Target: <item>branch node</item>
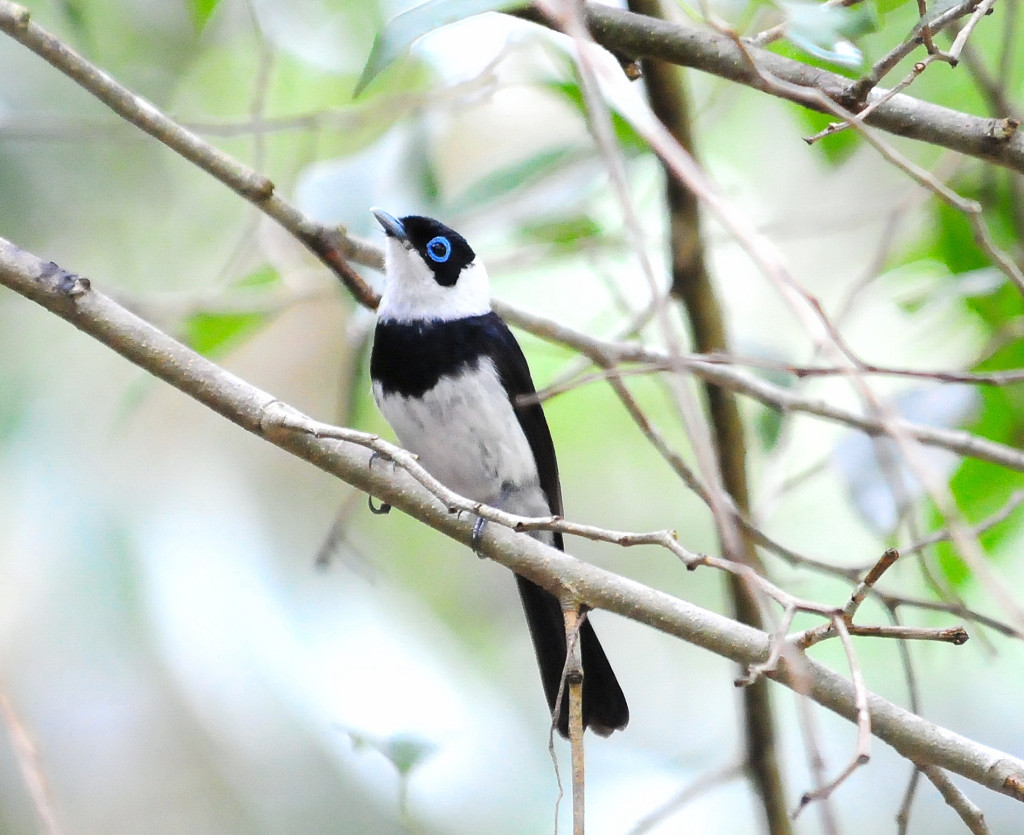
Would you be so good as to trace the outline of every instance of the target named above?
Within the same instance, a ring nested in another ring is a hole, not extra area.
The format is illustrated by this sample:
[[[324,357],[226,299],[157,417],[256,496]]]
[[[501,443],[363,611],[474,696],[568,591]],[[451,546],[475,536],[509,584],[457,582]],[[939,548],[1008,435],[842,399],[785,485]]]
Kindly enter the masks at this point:
[[[11,3],[7,11],[9,11],[14,24],[18,29],[23,29],[28,27],[31,17],[30,11],[27,8]]]
[[[1024,781],[1012,775],[1005,778],[1002,785],[1004,793],[1014,798],[1019,801],[1024,801]]]
[[[1021,123],[1019,120],[1011,117],[995,120],[989,131],[989,136],[999,142],[1008,142],[1016,133]]]
[[[250,177],[244,186],[244,196],[254,202],[262,202],[267,200],[274,195],[276,187],[273,181],[265,176],[257,174]]]
[[[86,295],[91,289],[91,281],[87,278],[81,277],[73,273],[64,272],[61,278],[57,289],[71,298],[76,299]]]

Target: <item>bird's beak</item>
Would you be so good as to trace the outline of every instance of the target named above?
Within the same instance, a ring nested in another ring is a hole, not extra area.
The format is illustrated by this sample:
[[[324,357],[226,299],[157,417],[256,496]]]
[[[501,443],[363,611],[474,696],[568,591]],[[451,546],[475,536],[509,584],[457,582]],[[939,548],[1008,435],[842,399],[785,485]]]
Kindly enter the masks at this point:
[[[382,209],[376,208],[371,208],[371,212],[381,226],[388,237],[392,237],[404,242],[408,240],[405,229],[401,221]]]

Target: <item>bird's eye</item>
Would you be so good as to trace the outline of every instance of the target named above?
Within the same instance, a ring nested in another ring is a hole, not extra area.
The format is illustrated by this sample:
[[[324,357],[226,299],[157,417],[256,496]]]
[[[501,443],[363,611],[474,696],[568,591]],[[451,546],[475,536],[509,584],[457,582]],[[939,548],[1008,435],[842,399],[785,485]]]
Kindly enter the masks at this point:
[[[429,257],[434,261],[438,263],[443,263],[447,261],[451,253],[451,245],[448,239],[442,236],[437,236],[429,241],[426,247],[426,251]]]

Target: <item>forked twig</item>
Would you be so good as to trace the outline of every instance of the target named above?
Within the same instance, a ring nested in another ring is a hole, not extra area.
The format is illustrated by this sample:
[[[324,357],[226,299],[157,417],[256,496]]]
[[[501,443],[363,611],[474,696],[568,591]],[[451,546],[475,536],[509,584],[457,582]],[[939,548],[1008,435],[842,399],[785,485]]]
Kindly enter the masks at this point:
[[[855,694],[857,734],[855,752],[851,761],[832,781],[814,790],[803,794],[798,808],[793,813],[794,817],[810,803],[827,798],[859,768],[870,760],[871,721],[867,698],[867,691],[843,615],[836,615],[833,619],[833,624],[843,646],[847,659]]]

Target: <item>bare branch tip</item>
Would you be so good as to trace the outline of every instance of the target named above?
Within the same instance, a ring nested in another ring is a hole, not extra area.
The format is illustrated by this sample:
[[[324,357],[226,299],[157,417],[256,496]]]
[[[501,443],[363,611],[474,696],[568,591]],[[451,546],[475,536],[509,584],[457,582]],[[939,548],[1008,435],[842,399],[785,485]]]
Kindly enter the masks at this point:
[[[62,277],[61,282],[58,289],[71,298],[76,299],[85,295],[91,291],[91,281],[87,278],[81,277],[72,273],[65,273]]]

